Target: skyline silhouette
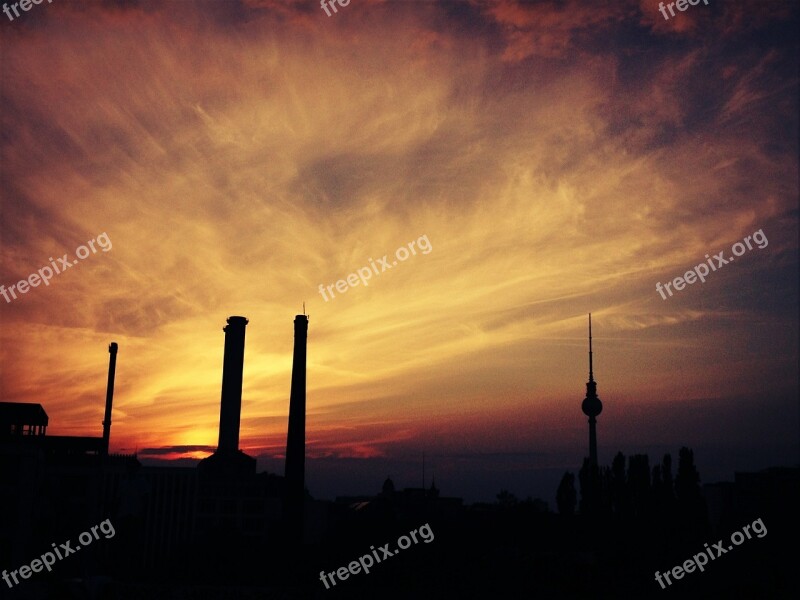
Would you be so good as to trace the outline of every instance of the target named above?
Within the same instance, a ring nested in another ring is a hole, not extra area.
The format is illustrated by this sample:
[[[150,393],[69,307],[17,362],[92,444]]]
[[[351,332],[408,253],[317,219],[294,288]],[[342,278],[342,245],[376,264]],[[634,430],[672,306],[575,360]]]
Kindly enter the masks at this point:
[[[89,520],[102,517],[106,540],[121,536],[110,549],[91,549],[89,561],[70,561],[59,574],[31,578],[29,566],[2,571],[10,594],[48,598],[56,594],[88,594],[92,598],[181,589],[240,595],[290,589],[312,591],[308,573],[327,561],[338,560],[375,535],[390,536],[401,525],[424,519],[432,542],[430,521],[446,534],[440,545],[466,562],[477,560],[465,548],[464,530],[483,548],[515,547],[520,552],[532,552],[533,564],[543,567],[540,545],[506,537],[516,527],[544,533],[560,563],[584,570],[573,554],[580,549],[594,553],[596,563],[583,574],[588,579],[572,587],[574,593],[613,593],[617,597],[641,597],[646,568],[670,561],[744,519],[757,517],[759,540],[767,536],[769,526],[785,527],[756,550],[770,554],[773,564],[760,563],[753,574],[729,589],[749,588],[755,593],[786,591],[789,556],[780,549],[797,525],[796,503],[800,498],[800,465],[736,475],[736,481],[702,486],[691,448],[681,447],[675,477],[669,452],[651,470],[647,454],[617,455],[609,467],[597,463],[597,437],[591,420],[589,440],[578,477],[565,471],[557,490],[555,513],[540,498],[521,500],[504,488],[496,496],[497,503],[464,504],[463,499],[441,495],[433,474],[428,489],[423,465],[422,487],[400,489],[387,477],[378,493],[337,497],[334,501],[318,500],[303,485],[307,315],[296,315],[290,402],[285,476],[256,471],[256,461],[238,448],[247,317],[228,317],[225,331],[217,450],[192,468],[144,467],[135,455],[108,454],[111,420],[103,420],[101,438],[48,436],[49,418],[40,404],[0,403],[0,462],[6,474],[0,555],[5,565],[23,562],[53,534],[54,522],[47,515],[58,515],[58,533],[78,529]],[[545,583],[528,584],[517,570],[490,586],[496,593],[540,589],[566,585],[558,570],[541,576]],[[396,598],[418,596],[421,582],[405,568],[393,587]],[[112,414],[118,343],[108,345],[109,357],[105,412]],[[338,590],[350,598],[372,593],[377,577]],[[663,590],[690,573],[666,570],[655,578]],[[590,320],[588,400],[596,400]],[[341,584],[361,570],[351,563],[334,571]],[[384,559],[410,546],[412,539],[402,535],[393,551],[385,544]],[[624,566],[637,568],[626,584],[610,583]],[[453,558],[442,560],[449,577],[464,566]],[[719,583],[720,572],[689,590],[693,593]],[[258,569],[257,560],[270,556],[272,568]],[[596,406],[586,409],[586,398],[581,407],[590,417],[599,414]],[[78,536],[85,547],[93,540],[88,532]],[[421,579],[432,584],[442,576],[427,574]],[[21,509],[23,497],[32,494],[32,503]],[[327,578],[323,568],[319,578],[328,590]],[[68,540],[63,560],[70,557]]]

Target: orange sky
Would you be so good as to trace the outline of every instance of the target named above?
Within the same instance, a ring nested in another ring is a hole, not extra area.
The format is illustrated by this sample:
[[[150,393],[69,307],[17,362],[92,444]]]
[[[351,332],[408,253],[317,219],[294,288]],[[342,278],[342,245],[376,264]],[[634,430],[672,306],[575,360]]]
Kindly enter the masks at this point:
[[[593,312],[596,375],[604,410],[598,421],[601,459],[655,445],[711,442],[724,450],[797,446],[798,103],[795,27],[798,10],[788,1],[702,4],[666,23],[650,0],[612,2],[391,2],[355,0],[329,18],[315,2],[253,0],[222,2],[97,2],[40,4],[11,23],[0,13],[0,184],[0,282],[7,288],[104,231],[114,245],[8,303],[0,297],[0,400],[43,403],[54,434],[100,435],[109,341],[120,344],[111,450],[128,451],[186,446],[216,446],[225,318],[247,316],[241,444],[250,453],[279,461],[285,442],[294,318],[305,300],[310,319],[308,363],[308,456],[387,459],[428,449],[444,464],[460,454],[529,453],[544,467],[577,467],[586,449],[586,423],[580,411],[587,375],[586,313]],[[664,301],[654,284],[671,280],[760,228],[769,242]],[[317,290],[425,235],[433,248],[326,302]]]

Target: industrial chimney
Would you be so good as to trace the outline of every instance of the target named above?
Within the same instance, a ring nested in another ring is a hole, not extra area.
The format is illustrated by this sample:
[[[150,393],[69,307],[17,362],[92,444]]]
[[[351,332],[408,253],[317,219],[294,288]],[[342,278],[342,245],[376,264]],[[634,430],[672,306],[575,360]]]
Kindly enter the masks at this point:
[[[112,342],[109,346],[109,353],[110,355],[108,373],[107,388],[105,410],[103,425],[103,454],[107,456],[109,448],[111,420],[113,399],[115,375],[116,358],[118,347],[117,342]]]
[[[248,320],[241,316],[232,316],[227,319],[227,325],[223,329],[225,335],[218,446],[214,453],[200,461],[198,468],[204,477],[210,477],[214,479],[231,479],[255,474],[256,466],[256,459],[247,455],[239,450],[239,433],[241,410],[245,330]]]
[[[223,328],[225,335],[222,385],[220,413],[219,438],[217,451],[222,453],[235,452],[239,451],[239,435],[245,337],[245,328],[248,323],[247,318],[240,316],[232,316],[227,319],[228,325]]]
[[[294,322],[294,348],[290,400],[285,470],[286,500],[286,513],[290,528],[301,539],[303,528],[303,509],[305,497],[304,474],[305,442],[306,392],[306,358],[308,319],[307,315],[296,315]]]

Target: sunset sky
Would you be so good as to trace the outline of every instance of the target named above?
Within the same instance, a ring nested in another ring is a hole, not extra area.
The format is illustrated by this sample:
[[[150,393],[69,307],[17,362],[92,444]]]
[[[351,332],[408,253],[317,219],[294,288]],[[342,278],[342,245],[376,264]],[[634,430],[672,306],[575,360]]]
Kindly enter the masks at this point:
[[[308,349],[307,484],[316,497],[377,491],[387,474],[401,487],[421,484],[421,452],[444,494],[491,500],[500,488],[550,499],[563,470],[577,471],[589,445],[586,418],[579,410],[588,374],[587,313],[593,313],[595,379],[604,408],[597,421],[600,462],[609,463],[615,452],[661,454],[692,446],[703,482],[732,477],[735,471],[798,463],[798,3],[762,0],[700,2],[666,22],[652,0],[456,1],[353,0],[329,18],[313,0],[135,1],[73,2],[40,3],[11,21],[0,12],[0,282],[6,289],[105,232],[112,245],[8,302],[0,295],[0,401],[42,403],[54,435],[101,435],[109,342],[119,343],[111,448],[150,460],[201,458],[216,448],[225,318],[247,316],[241,448],[259,459],[260,468],[283,473],[295,314],[310,314]],[[326,301],[317,289],[334,283],[425,235],[431,248]],[[655,289],[759,231],[767,241],[664,300]]]

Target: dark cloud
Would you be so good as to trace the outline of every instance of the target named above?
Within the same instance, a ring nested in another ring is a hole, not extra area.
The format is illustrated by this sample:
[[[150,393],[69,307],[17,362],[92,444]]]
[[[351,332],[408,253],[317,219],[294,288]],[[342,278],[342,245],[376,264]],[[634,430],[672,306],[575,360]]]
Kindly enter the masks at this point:
[[[144,457],[169,455],[172,454],[181,454],[193,452],[212,452],[217,448],[213,446],[197,445],[184,445],[182,446],[168,446],[153,448],[142,448],[138,450],[138,454]]]

